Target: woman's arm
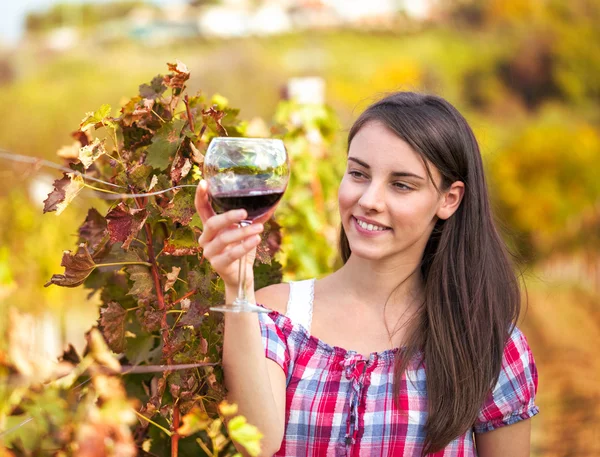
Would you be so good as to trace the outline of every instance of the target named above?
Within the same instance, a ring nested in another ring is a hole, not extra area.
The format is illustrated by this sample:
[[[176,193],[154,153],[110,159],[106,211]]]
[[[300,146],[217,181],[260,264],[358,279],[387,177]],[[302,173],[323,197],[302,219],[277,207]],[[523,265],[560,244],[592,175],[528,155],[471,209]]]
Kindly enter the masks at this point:
[[[278,364],[266,358],[257,315],[253,313],[226,313],[223,352],[223,365],[226,387],[228,391],[228,400],[238,405],[239,413],[245,416],[248,422],[256,426],[264,435],[262,442],[262,456],[271,456],[279,450],[284,435],[286,378],[284,372]],[[236,296],[237,289],[226,291],[227,302],[231,303]],[[260,301],[267,303],[262,297],[267,294],[263,292]]]
[[[258,427],[264,436],[262,443],[262,456],[271,456],[280,448],[283,437],[285,412],[285,394],[286,382],[283,370],[274,362],[266,358],[258,318],[255,313],[226,313],[223,352],[223,366],[228,399],[238,405],[239,413],[245,416],[248,422]],[[216,216],[207,199],[206,184],[203,180],[198,186],[195,198],[195,205],[203,224],[203,232],[198,242],[206,258],[225,283],[226,302],[231,304],[236,297],[238,285],[238,262],[246,253],[247,287],[247,296],[250,301],[254,300],[253,273],[252,269],[256,247],[260,240],[258,233],[263,230],[259,220],[252,226],[241,228],[236,225],[247,216],[244,210],[230,211]],[[244,449],[237,449],[244,454]]]
[[[492,431],[478,434],[475,434],[477,452],[479,457],[530,457],[530,446],[531,424],[531,420],[523,420],[511,425],[504,426]]]

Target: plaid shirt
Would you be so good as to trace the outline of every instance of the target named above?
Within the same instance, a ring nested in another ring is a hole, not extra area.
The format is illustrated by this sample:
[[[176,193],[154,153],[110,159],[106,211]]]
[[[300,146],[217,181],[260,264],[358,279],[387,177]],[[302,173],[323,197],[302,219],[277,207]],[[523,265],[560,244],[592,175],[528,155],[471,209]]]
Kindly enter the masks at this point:
[[[427,398],[424,368],[417,361],[409,366],[400,383],[400,409],[393,400],[393,376],[394,360],[397,349],[374,353],[367,357],[338,347],[332,347],[307,332],[302,326],[296,325],[286,316],[274,311],[259,317],[266,357],[278,363],[286,374],[286,424],[282,445],[276,456],[341,456],[360,457],[373,456],[420,457],[425,434],[424,426],[427,418]],[[473,433],[482,433],[532,417],[540,411],[534,402],[537,389],[537,369],[525,336],[516,328],[511,335],[505,348],[499,380],[480,410],[477,420],[472,429],[455,439],[443,450],[429,456],[436,457],[477,457]]]

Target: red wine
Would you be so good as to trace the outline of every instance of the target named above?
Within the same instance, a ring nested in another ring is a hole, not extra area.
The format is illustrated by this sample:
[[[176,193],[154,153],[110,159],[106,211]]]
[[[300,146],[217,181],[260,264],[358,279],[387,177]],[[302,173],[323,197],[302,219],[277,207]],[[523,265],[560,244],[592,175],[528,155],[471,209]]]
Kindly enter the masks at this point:
[[[249,194],[245,191],[214,194],[209,195],[210,202],[215,212],[220,213],[235,209],[245,209],[248,214],[247,220],[251,221],[268,212],[272,207],[276,205],[283,195],[283,191],[279,190],[256,190]]]

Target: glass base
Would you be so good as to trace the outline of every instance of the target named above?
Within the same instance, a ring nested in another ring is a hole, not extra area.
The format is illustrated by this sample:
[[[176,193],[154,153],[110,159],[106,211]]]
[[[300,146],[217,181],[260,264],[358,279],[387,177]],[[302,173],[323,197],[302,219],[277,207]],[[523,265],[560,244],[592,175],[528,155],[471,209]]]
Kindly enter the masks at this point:
[[[249,303],[245,303],[239,304],[233,303],[235,304],[228,304],[212,307],[210,309],[211,311],[222,312],[227,312],[238,313],[245,312],[266,313],[270,313],[272,310],[265,308]]]

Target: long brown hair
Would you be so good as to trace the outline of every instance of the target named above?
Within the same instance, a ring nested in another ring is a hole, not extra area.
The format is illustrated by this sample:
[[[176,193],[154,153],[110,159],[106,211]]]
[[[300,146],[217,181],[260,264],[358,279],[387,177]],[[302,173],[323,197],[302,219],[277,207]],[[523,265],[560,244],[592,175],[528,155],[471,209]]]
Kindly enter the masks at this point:
[[[423,455],[441,450],[457,437],[472,429],[481,406],[499,377],[504,346],[517,321],[521,307],[519,284],[506,247],[495,226],[490,207],[480,151],[473,132],[464,118],[450,103],[440,97],[399,91],[371,105],[360,115],[349,132],[348,147],[358,131],[367,123],[378,120],[412,147],[423,159],[432,180],[429,164],[435,166],[442,176],[441,186],[434,185],[440,191],[445,191],[454,181],[463,181],[466,191],[458,209],[449,219],[437,221],[424,251],[420,267],[425,291],[424,301],[395,365],[395,396],[399,398],[400,379],[411,361],[418,355],[425,367],[429,414],[427,419]],[[342,226],[340,240],[340,250],[344,264],[349,259],[351,252],[347,237]]]

